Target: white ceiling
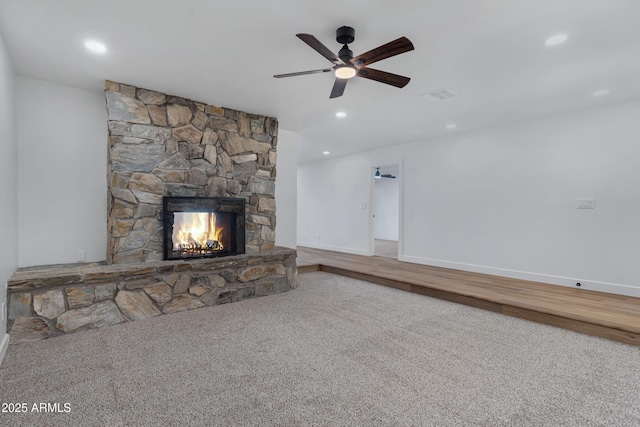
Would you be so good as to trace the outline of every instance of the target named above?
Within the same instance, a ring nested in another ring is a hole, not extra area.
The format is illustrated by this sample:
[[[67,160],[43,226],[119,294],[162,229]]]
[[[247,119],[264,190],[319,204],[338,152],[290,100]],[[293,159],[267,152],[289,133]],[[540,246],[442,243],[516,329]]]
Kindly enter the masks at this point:
[[[330,150],[331,156],[523,120],[527,118],[609,103],[640,96],[640,0],[631,0],[342,0],[304,1],[298,0],[242,1],[185,0],[0,0],[0,29],[19,75],[101,91],[105,78],[244,111],[278,117],[282,129],[300,132],[299,162],[322,158],[322,151]],[[356,40],[350,46],[355,56],[404,35],[412,41],[416,50],[375,63],[375,68],[411,77],[411,81],[403,90],[361,78],[350,80],[342,98],[328,99],[334,77],[329,73],[275,80],[271,75],[328,67],[332,64],[294,36],[297,32],[311,33],[336,53],[340,46],[335,40],[335,30],[344,24],[356,28]],[[82,43],[88,38],[97,38],[107,45],[108,53],[99,57],[86,51]],[[444,87],[458,95],[445,101],[431,102],[419,96]],[[548,48],[543,41],[559,32],[569,35],[566,43]],[[609,96],[591,96],[598,89],[609,89]],[[340,110],[347,112],[347,118],[337,120],[335,113]],[[458,126],[451,131],[444,126],[452,121]]]

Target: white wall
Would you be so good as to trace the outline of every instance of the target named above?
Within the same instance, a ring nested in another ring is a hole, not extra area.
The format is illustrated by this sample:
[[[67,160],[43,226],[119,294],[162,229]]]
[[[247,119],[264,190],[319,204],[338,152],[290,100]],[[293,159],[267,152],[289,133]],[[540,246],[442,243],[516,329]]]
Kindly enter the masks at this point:
[[[19,266],[78,262],[78,251],[86,251],[86,261],[100,261],[106,258],[106,209],[107,119],[103,91],[91,91],[24,77],[17,77],[17,111],[19,195],[18,209],[19,213]]]
[[[16,269],[18,264],[17,248],[18,244],[18,229],[17,162],[16,109],[15,78],[11,60],[3,40],[0,35],[0,150],[2,154],[0,158],[0,200],[2,200],[2,209],[0,209],[0,236],[2,236],[2,245],[0,245],[0,361],[1,364],[9,342],[9,337],[7,333],[6,310],[7,281]]]
[[[298,245],[365,255],[371,254],[369,234],[369,204],[371,196],[371,168],[378,163],[373,159],[382,159],[388,163],[401,163],[392,157],[385,158],[384,155],[371,156],[371,151],[360,155],[347,156],[303,164],[298,166],[298,214],[297,235]],[[387,150],[389,157],[394,155]]]
[[[354,155],[300,165],[298,173],[298,239],[300,245],[368,254],[368,212],[360,208],[369,195],[369,169],[378,164],[401,163],[404,158],[401,260],[572,286],[579,280],[584,288],[640,296],[636,265],[640,255],[640,226],[639,160],[640,156],[640,99],[628,102],[510,125],[384,148]],[[595,197],[596,209],[576,210],[576,198]]]
[[[381,178],[374,181],[375,188],[374,189],[374,238],[377,239],[397,241],[399,229],[399,179]]]
[[[276,245],[296,249],[297,195],[297,133],[279,128],[278,134],[277,155],[277,165],[276,188],[275,195],[277,207],[276,208]]]

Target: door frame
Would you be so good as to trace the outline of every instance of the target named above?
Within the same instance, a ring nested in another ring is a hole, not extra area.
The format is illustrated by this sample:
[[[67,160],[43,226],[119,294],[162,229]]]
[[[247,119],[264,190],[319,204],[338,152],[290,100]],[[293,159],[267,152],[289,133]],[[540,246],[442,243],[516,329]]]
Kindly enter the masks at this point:
[[[398,165],[398,173],[397,175],[399,196],[398,199],[398,254],[397,259],[401,260],[404,254],[403,243],[403,237],[404,233],[403,229],[404,181],[404,159],[400,159],[396,162],[392,162],[379,166],[370,166],[370,193],[369,206],[370,206],[368,231],[369,233],[369,245],[368,252],[369,256],[375,255],[375,244],[374,221],[375,193],[375,176],[376,168],[381,167],[394,165]]]

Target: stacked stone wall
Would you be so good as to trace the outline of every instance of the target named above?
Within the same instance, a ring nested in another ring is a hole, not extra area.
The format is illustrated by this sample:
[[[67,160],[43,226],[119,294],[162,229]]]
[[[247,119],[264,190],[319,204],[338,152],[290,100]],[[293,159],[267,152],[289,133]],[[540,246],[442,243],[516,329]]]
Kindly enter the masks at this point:
[[[238,197],[246,199],[246,253],[255,253],[268,251],[274,248],[276,222],[275,189],[278,124],[276,119],[206,104],[124,84],[107,81],[105,87],[108,117],[108,237],[107,262],[115,264],[162,260],[162,196]]]

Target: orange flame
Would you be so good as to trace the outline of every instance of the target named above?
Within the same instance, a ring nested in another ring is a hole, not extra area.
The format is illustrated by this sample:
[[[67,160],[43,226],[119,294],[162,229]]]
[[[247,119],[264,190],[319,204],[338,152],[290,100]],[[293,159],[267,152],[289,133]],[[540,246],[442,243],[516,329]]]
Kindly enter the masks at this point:
[[[174,222],[172,240],[174,246],[174,250],[189,250],[193,249],[200,250],[220,250],[224,249],[222,244],[221,237],[223,229],[216,227],[216,215],[212,212],[176,212],[174,215]]]

